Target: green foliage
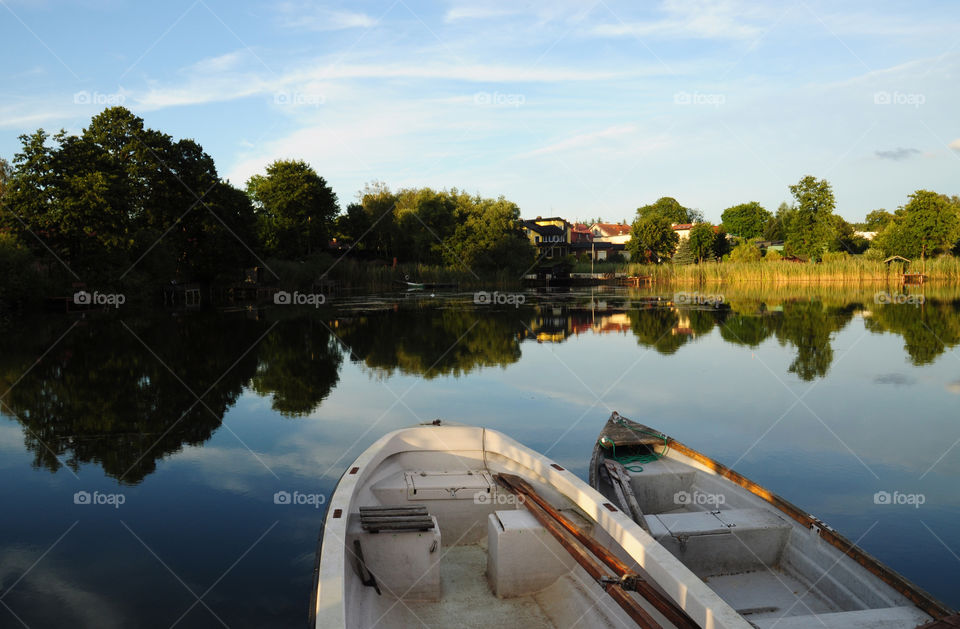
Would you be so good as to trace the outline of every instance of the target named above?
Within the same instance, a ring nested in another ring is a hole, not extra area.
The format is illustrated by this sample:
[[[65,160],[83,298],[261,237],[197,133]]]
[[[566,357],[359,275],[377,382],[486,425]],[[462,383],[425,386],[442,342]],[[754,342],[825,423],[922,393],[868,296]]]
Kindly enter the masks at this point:
[[[490,275],[503,268],[518,275],[529,269],[534,262],[536,253],[520,226],[520,211],[517,205],[501,197],[495,200],[462,195],[457,195],[457,226],[444,243],[443,259],[446,264],[455,268],[462,268],[479,275]]]
[[[869,212],[866,216],[864,224],[864,231],[878,232],[883,230],[888,224],[894,220],[895,215],[883,209],[880,209]]]
[[[688,265],[693,264],[696,260],[691,247],[689,238],[685,238],[680,240],[675,254],[672,259],[673,264],[678,265]]]
[[[785,241],[789,230],[790,225],[796,215],[796,208],[784,202],[780,204],[775,215],[768,220],[764,228],[763,239],[770,241]]]
[[[691,228],[688,238],[691,252],[695,260],[700,264],[704,259],[712,258],[716,237],[713,225],[709,223],[703,222],[695,225]]]
[[[786,248],[789,254],[812,260],[819,260],[835,236],[836,229],[833,216],[835,201],[830,184],[825,180],[819,180],[809,175],[802,178],[797,184],[790,186],[790,190],[796,201],[795,215],[790,219],[787,229]]]
[[[730,254],[730,261],[735,262],[752,262],[759,261],[762,256],[760,249],[754,244],[751,242],[744,242],[733,248]]]
[[[256,206],[260,238],[269,254],[290,259],[297,259],[317,251],[324,250],[331,231],[332,221],[339,211],[337,196],[311,166],[300,160],[278,160],[267,166],[265,175],[254,175],[247,183],[247,192]]]
[[[703,220],[703,216],[702,211],[683,207],[676,199],[670,197],[662,197],[652,204],[641,207],[637,209],[637,219],[647,219],[656,217],[665,218],[672,224],[682,224],[699,222]]]
[[[142,120],[123,107],[112,107],[95,116],[79,136],[60,132],[51,138],[42,130],[20,137],[22,148],[14,160],[15,168],[4,193],[1,224],[22,238],[37,256],[59,265],[61,260],[74,272],[88,281],[121,278],[135,268],[141,275],[144,269],[165,268],[163,279],[212,279],[249,262],[249,247],[256,246],[252,209],[245,196],[220,180],[212,159],[192,140],[174,141],[167,135],[144,127]],[[166,265],[156,265],[157,258],[164,258]]]
[[[907,205],[897,210],[892,221],[874,238],[873,245],[887,256],[898,255],[913,259],[919,257],[925,267],[927,257],[952,250],[960,234],[960,207],[947,197],[927,190],[918,190],[910,196],[910,200]]]
[[[729,233],[745,239],[750,239],[763,235],[767,223],[773,218],[772,214],[756,202],[749,202],[730,207],[724,210],[721,216],[723,228]]]
[[[627,244],[627,250],[631,253],[631,260],[640,260],[648,262],[660,262],[673,256],[679,240],[679,236],[671,227],[671,221],[665,216],[653,215],[645,218],[639,216],[632,225],[630,231],[631,237]]]
[[[781,261],[783,257],[778,250],[768,248],[764,256],[764,261],[772,262]]]

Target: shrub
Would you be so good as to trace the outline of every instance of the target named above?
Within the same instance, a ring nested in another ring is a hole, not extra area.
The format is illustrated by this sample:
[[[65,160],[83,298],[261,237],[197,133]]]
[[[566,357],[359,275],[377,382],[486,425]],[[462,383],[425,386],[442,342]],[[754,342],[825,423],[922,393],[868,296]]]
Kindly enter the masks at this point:
[[[730,254],[730,260],[734,262],[754,262],[760,260],[762,256],[762,254],[758,247],[750,243],[744,243],[735,247]]]
[[[781,261],[783,257],[778,250],[772,249],[768,249],[763,260],[771,262]]]

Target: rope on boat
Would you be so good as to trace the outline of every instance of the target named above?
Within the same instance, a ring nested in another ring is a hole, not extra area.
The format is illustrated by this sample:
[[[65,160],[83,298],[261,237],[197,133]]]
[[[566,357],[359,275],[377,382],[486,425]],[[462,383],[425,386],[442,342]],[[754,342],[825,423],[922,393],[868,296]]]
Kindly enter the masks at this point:
[[[633,427],[621,418],[613,419],[616,423],[637,433],[658,438],[663,440],[663,449],[661,453],[653,452],[645,454],[637,454],[616,456],[616,444],[610,439],[602,436],[598,442],[602,447],[611,449],[611,455],[607,458],[619,462],[628,472],[643,472],[642,465],[651,463],[665,456],[668,450],[668,441],[667,437],[659,433]]]

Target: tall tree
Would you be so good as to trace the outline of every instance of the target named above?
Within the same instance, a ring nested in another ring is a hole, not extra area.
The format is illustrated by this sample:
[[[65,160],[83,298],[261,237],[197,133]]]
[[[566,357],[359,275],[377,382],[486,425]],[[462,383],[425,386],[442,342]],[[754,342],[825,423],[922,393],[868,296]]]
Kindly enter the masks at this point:
[[[877,245],[886,253],[921,258],[923,271],[925,271],[925,261],[928,256],[951,250],[960,236],[960,208],[947,197],[928,190],[918,190],[910,195],[910,201],[903,207],[897,210],[894,220],[877,237]]]
[[[642,219],[646,218],[659,217],[665,218],[674,224],[682,224],[699,222],[703,220],[703,215],[701,211],[684,207],[674,198],[670,197],[662,197],[653,203],[637,209],[637,217]]]
[[[654,261],[658,262],[671,258],[676,250],[679,240],[678,234],[671,227],[671,220],[662,216],[654,215],[645,218],[639,217],[634,221],[630,231],[630,238],[626,246],[631,255],[632,260]]]
[[[787,233],[786,248],[790,254],[813,260],[819,260],[835,236],[835,227],[833,219],[833,212],[835,208],[835,199],[829,182],[807,175],[796,184],[789,187],[796,202],[796,209]]]
[[[535,260],[536,253],[520,226],[520,210],[516,204],[501,197],[495,200],[454,193],[458,208],[458,224],[451,235],[444,241],[442,249],[444,263],[455,268],[465,268],[478,275],[491,274],[503,268],[512,274],[519,274],[529,269]]]
[[[277,160],[268,166],[265,175],[255,175],[247,182],[247,190],[257,209],[261,237],[269,253],[283,258],[296,259],[324,249],[331,232],[333,219],[339,212],[337,196],[322,177],[308,164],[301,160]]]
[[[753,201],[730,207],[723,211],[721,218],[724,229],[729,233],[742,239],[749,239],[761,236],[768,221],[772,218],[772,214],[762,207],[759,203]]]
[[[691,251],[695,260],[699,263],[702,263],[704,259],[712,257],[716,237],[713,224],[707,223],[698,223],[691,228],[688,238]]]

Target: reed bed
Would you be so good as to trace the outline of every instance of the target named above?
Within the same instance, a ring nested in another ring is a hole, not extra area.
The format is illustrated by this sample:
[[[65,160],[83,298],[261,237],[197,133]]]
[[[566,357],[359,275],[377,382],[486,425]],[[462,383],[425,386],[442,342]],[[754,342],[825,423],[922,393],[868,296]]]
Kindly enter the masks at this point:
[[[726,283],[748,282],[775,283],[809,282],[814,283],[842,282],[899,283],[902,267],[895,262],[888,266],[881,261],[855,257],[817,263],[801,263],[788,261],[724,262],[706,262],[702,264],[677,266],[670,264],[630,264],[621,269],[631,275],[648,275],[656,282],[693,283],[713,282]],[[960,259],[951,255],[927,260],[925,272],[927,281],[960,282]],[[909,272],[920,272],[921,266],[918,260],[909,266]]]

